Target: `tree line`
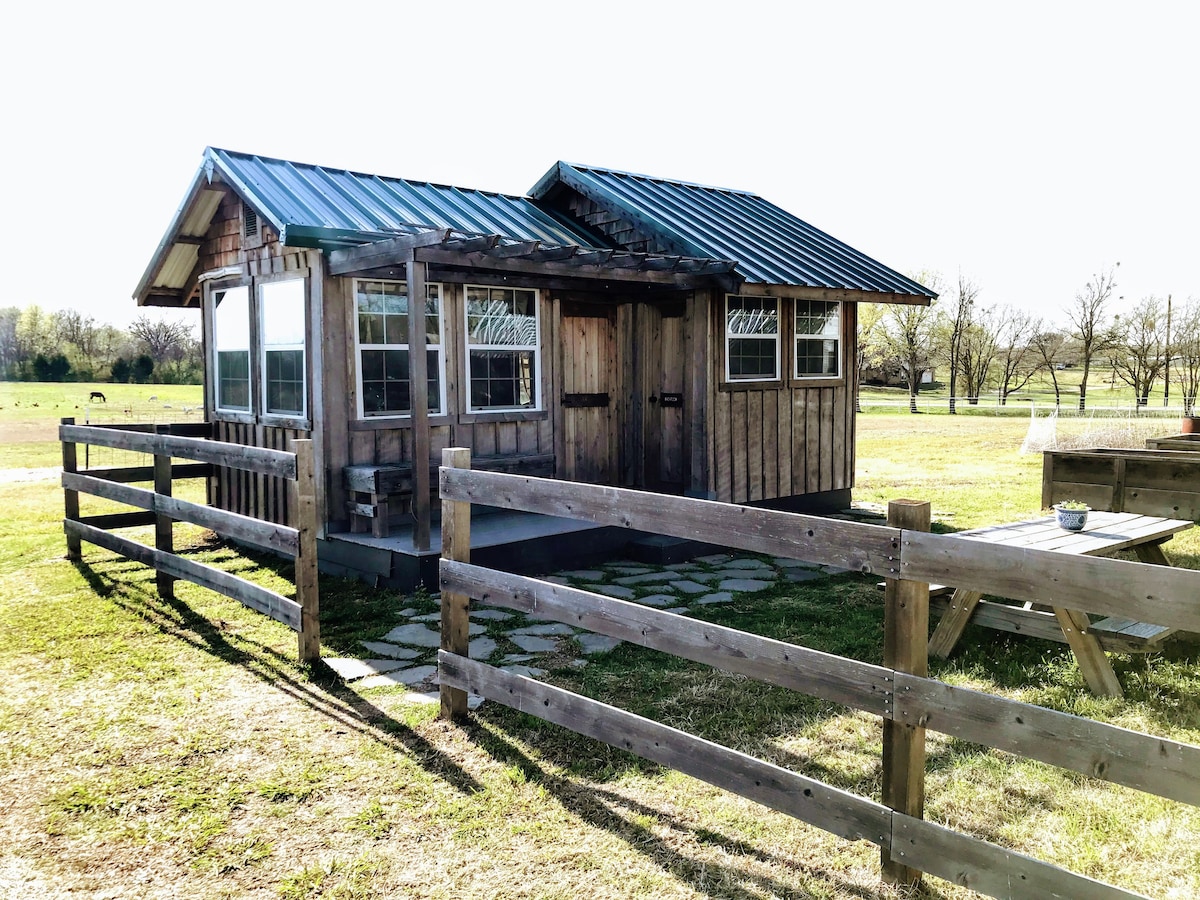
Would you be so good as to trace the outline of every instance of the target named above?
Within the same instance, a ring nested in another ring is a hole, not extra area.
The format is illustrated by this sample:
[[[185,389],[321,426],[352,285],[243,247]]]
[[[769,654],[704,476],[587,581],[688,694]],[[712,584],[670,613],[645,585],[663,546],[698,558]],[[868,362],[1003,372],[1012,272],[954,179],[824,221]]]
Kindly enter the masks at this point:
[[[200,383],[203,375],[201,347],[191,324],[141,315],[125,329],[97,322],[94,317],[72,310],[48,312],[35,304],[23,308],[11,307],[0,308],[0,377],[4,380],[139,383]]]
[[[916,279],[942,295],[930,306],[866,304],[860,306],[857,347],[860,382],[900,383],[908,388],[911,410],[916,412],[919,389],[925,376],[940,367],[950,392],[949,411],[954,414],[960,398],[977,405],[981,396],[994,394],[1003,406],[1010,394],[1023,388],[1039,373],[1049,374],[1057,406],[1061,404],[1063,388],[1059,378],[1066,369],[1079,367],[1078,409],[1086,410],[1088,381],[1094,365],[1108,364],[1116,378],[1131,387],[1139,405],[1147,405],[1159,384],[1166,399],[1174,386],[1186,415],[1194,415],[1200,390],[1200,298],[1177,301],[1151,296],[1141,299],[1127,313],[1112,310],[1116,282],[1116,266],[1093,276],[1065,309],[1065,320],[1057,323],[1007,305],[987,306],[980,302],[980,287],[964,274],[945,292],[936,273],[919,273]]]

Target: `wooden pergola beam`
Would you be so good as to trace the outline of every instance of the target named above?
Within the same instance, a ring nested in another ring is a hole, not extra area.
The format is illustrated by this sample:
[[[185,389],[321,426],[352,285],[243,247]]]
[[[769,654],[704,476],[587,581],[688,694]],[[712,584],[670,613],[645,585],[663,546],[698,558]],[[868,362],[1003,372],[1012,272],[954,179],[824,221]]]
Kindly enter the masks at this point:
[[[451,234],[450,229],[436,229],[411,235],[405,235],[356,247],[332,251],[329,255],[330,275],[344,275],[379,267],[404,263],[414,249],[445,243]]]

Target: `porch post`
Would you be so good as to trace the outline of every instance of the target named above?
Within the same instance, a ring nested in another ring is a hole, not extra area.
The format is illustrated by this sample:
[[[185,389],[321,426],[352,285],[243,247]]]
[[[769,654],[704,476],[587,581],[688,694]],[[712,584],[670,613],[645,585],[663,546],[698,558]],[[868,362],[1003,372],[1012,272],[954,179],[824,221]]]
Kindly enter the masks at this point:
[[[427,267],[425,263],[416,261],[415,253],[410,252],[406,265],[408,301],[410,394],[412,435],[413,509],[415,518],[414,547],[419,551],[429,549],[431,524],[430,469],[430,449],[431,443],[428,410],[426,324],[425,320]]]

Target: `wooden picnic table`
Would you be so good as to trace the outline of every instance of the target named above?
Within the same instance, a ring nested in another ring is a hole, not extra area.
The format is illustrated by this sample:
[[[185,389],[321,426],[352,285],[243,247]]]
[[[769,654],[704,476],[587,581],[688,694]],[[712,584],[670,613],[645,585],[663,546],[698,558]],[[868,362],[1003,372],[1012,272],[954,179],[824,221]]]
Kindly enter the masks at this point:
[[[1122,696],[1122,689],[1103,649],[1140,650],[1153,649],[1176,629],[1149,623],[1113,617],[1092,623],[1085,611],[1056,607],[1051,596],[1045,599],[1052,612],[1041,610],[1029,602],[1021,607],[982,599],[982,593],[957,587],[929,643],[929,654],[943,659],[951,653],[973,615],[977,623],[998,629],[1063,640],[1071,647],[1090,689],[1100,696]],[[1013,547],[1021,547],[1079,555],[1098,556],[1131,549],[1143,563],[1171,565],[1161,546],[1174,535],[1194,526],[1191,521],[1136,514],[1091,511],[1084,530],[1074,533],[1058,527],[1054,516],[960,532],[954,537]]]

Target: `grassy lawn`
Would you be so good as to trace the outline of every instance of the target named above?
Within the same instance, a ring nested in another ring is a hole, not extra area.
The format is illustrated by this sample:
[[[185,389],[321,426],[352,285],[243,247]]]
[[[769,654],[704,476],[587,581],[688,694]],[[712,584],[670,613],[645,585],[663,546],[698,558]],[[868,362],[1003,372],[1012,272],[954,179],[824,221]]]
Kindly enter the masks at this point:
[[[0,897],[507,898],[893,898],[905,895],[880,884],[877,847],[845,842],[752,803],[490,703],[463,727],[447,725],[398,689],[357,689],[295,665],[295,634],[210,592],[180,582],[177,603],[158,599],[151,571],[87,544],[79,566],[64,560],[60,492],[54,480],[0,480],[0,672]],[[929,734],[927,818],[1153,897],[1200,897],[1200,810]],[[878,800],[880,728],[878,719],[624,644],[579,670],[563,664],[548,679]],[[859,417],[858,500],[929,499],[938,529],[955,529],[1022,517],[1038,510],[1041,455],[1018,453],[1028,422],[1019,419],[867,413]],[[1200,743],[1200,673],[1196,645],[1181,645],[1151,657],[1113,656],[1126,699],[1092,698],[1065,648],[971,628],[953,659],[932,665],[935,677],[1191,743]],[[704,613],[713,621],[871,662],[881,660],[882,603],[873,579],[848,575],[774,589]],[[403,620],[400,610],[433,611],[435,600],[322,578],[325,654],[350,654]],[[201,530],[178,526],[177,539],[189,555],[290,593],[285,565],[236,553]],[[55,465],[58,444],[10,439],[12,395],[0,394],[0,462],[7,466]],[[1200,569],[1200,534],[1178,537],[1168,548],[1176,563]],[[966,898],[971,892],[930,878],[926,898]],[[190,401],[145,385],[164,405]],[[83,394],[86,385],[51,386]]]

